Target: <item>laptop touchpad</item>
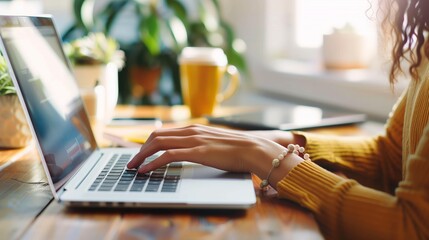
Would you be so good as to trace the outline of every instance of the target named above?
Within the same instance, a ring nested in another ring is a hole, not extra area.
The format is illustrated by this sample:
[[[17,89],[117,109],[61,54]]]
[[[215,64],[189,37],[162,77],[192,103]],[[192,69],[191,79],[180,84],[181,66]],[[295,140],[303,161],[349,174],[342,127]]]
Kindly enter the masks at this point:
[[[249,174],[237,173],[228,172],[221,170],[220,170],[213,168],[200,165],[191,165],[193,166],[187,165],[189,166],[184,167],[184,173],[183,178],[202,179],[245,179],[247,178]]]

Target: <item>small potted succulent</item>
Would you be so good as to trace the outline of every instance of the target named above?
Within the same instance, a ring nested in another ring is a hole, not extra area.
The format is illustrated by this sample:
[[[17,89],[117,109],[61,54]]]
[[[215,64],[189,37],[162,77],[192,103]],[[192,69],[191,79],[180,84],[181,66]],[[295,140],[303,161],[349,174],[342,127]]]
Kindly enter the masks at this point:
[[[10,76],[8,71],[6,62],[0,52],[0,134],[0,148],[17,148],[24,147],[30,144],[32,140],[32,136],[23,111],[18,98]]]
[[[104,90],[105,122],[109,122],[113,116],[113,112],[118,100],[118,71],[124,66],[124,53],[119,48],[119,44],[113,38],[107,37],[102,33],[98,32],[96,33],[90,33],[83,37],[64,44],[64,50],[70,61],[73,66],[75,77],[78,85],[81,91],[87,91],[88,89],[92,89],[99,85],[103,86]]]
[[[119,45],[117,41],[110,37],[106,37],[105,33],[98,32],[96,33],[89,33],[85,36],[81,38],[76,39],[70,42],[64,43],[64,49],[70,61],[74,66],[89,65],[101,65],[110,63],[114,63],[120,69],[124,64],[124,53],[119,49]]]

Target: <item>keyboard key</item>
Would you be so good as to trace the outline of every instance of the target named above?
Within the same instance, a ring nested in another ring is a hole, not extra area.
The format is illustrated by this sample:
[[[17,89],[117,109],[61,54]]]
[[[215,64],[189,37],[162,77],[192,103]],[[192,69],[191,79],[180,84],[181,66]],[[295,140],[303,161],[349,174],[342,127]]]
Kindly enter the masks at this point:
[[[111,186],[109,187],[105,187],[101,186],[98,190],[99,191],[111,191],[112,187]]]
[[[117,185],[114,191],[126,191],[127,190],[129,185]]]
[[[179,180],[175,180],[173,181],[164,181],[163,185],[168,186],[177,186],[179,184]]]
[[[149,185],[147,186],[145,191],[148,192],[157,192],[159,188],[159,185]]]
[[[141,191],[150,192],[176,192],[179,183],[182,170],[182,163],[171,163],[167,165],[148,173],[139,174],[136,169],[124,169],[131,157],[129,154],[120,155],[114,154],[94,181],[88,190],[89,191],[113,191],[118,191],[143,192]],[[158,156],[154,155],[146,159],[146,163],[152,161]]]
[[[170,181],[176,180],[180,180],[180,175],[167,175],[163,178],[166,180],[172,180]]]
[[[137,192],[141,192],[143,189],[145,184],[144,183],[142,184],[135,183],[131,186],[130,191]]]

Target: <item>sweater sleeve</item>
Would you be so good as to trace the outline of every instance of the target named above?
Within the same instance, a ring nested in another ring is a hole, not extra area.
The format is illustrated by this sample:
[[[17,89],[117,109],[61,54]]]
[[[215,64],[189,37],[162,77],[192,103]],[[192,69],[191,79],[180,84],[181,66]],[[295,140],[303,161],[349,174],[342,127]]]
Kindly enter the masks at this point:
[[[429,150],[426,155],[417,154],[410,157],[407,177],[400,184],[396,191],[396,195],[393,195],[362,186],[353,180],[342,178],[330,172],[311,162],[303,162],[296,167],[281,181],[277,185],[279,197],[288,198],[311,210],[314,214],[326,239],[429,239],[429,228],[427,224],[429,220],[429,180],[426,176],[429,171]],[[426,148],[429,149],[429,133],[426,138]]]
[[[427,125],[414,153],[407,158],[403,178],[397,186],[393,194],[375,190],[364,186],[353,180],[340,177],[326,170],[313,162],[303,162],[290,171],[286,177],[277,184],[277,189],[280,197],[287,198],[297,202],[313,212],[325,237],[329,239],[429,239],[429,228],[427,224],[429,220],[429,179],[427,175],[429,171],[429,125]],[[357,166],[355,162],[348,163],[349,156],[339,164],[351,169]],[[379,160],[380,164],[374,164],[374,169],[381,169],[389,164],[383,162],[387,160]],[[373,140],[379,150],[396,141],[380,144]],[[326,152],[323,158],[328,158],[333,156]],[[368,161],[378,161],[374,158],[368,157]],[[389,155],[375,155],[379,157],[384,156],[390,157]],[[326,142],[328,140],[322,140],[318,143]]]
[[[294,134],[303,135],[306,140],[306,152],[310,154],[312,160],[316,163],[324,168],[334,171],[339,171],[351,178],[355,179],[360,183],[370,187],[380,189],[392,193],[401,179],[402,173],[402,133],[404,116],[406,101],[406,92],[404,92],[394,106],[387,122],[384,135],[373,137],[335,137],[310,133],[300,132],[294,132]]]

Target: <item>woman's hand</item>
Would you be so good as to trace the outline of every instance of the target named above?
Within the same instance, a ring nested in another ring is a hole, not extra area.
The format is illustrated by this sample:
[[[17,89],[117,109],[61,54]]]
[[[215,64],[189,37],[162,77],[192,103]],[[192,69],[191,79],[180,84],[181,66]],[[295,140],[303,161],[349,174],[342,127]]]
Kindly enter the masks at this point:
[[[240,172],[252,172],[262,178],[266,178],[271,168],[271,162],[277,155],[283,151],[284,147],[279,144],[267,139],[240,131],[222,129],[199,125],[193,125],[184,128],[162,129],[158,129],[152,133],[137,155],[128,163],[127,168],[138,168],[138,171],[142,173],[154,170],[171,162],[186,161],[197,163],[227,171]],[[270,183],[275,184],[288,173],[289,170],[303,160],[297,156],[294,156],[285,164],[280,165],[282,169],[276,170],[277,174],[273,173],[270,178]],[[155,160],[145,165],[143,164],[145,159],[149,156],[161,150],[166,151]]]

